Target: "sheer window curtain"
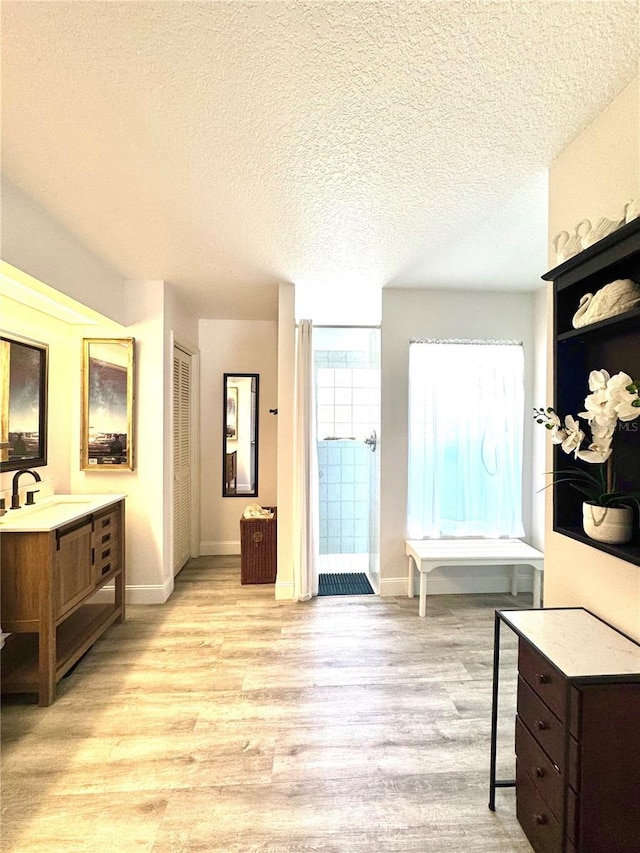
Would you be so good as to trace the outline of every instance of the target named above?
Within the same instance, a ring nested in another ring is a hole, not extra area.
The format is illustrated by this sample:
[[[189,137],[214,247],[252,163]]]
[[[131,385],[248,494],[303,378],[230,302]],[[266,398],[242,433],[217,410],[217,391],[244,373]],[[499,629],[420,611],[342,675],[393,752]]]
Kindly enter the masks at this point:
[[[408,532],[409,538],[476,537],[497,538],[522,536],[522,454],[524,391],[523,384],[524,362],[522,346],[500,343],[410,342]]]
[[[294,540],[293,555],[294,599],[301,601],[318,595],[318,534],[319,530],[318,511],[318,474],[315,417],[315,403],[312,334],[312,321],[304,320],[298,324],[296,348],[294,409],[294,493],[293,532]]]

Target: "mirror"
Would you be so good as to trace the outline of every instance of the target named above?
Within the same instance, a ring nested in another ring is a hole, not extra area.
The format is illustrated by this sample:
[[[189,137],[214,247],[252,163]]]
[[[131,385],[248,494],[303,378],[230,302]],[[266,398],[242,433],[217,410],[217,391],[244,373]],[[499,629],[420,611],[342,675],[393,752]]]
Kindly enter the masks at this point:
[[[224,373],[223,425],[223,497],[237,497],[256,496],[258,492],[258,394],[259,374],[232,374]]]
[[[84,339],[83,341],[83,395],[81,441],[81,469],[95,471],[114,470],[134,470],[133,437],[134,339]]]
[[[2,333],[0,340],[0,471],[7,471],[45,466],[47,462],[47,369],[48,345],[15,336],[8,337]]]

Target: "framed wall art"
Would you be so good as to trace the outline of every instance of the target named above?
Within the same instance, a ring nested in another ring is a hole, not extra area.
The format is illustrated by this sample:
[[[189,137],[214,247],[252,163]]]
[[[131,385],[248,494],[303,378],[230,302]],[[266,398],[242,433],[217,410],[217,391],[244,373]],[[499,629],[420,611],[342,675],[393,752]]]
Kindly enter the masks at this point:
[[[83,379],[81,445],[81,469],[87,471],[134,470],[134,439],[133,416],[134,390],[135,338],[111,339],[85,338],[83,342]]]

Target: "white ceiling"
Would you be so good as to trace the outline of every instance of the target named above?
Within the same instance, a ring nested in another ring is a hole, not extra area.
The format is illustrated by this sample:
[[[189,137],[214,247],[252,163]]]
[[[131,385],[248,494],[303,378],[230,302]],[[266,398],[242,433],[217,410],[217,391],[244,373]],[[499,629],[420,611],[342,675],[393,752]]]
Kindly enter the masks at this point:
[[[33,2],[5,0],[2,5],[2,167],[7,177],[45,207],[88,247],[128,279],[163,279],[175,286],[199,317],[275,318],[278,281],[294,282],[305,315],[328,322],[367,320],[378,313],[381,287],[533,289],[547,265],[547,165],[639,72],[640,0],[437,0],[376,2],[335,0],[160,2]],[[349,293],[360,296],[359,308],[348,317]]]

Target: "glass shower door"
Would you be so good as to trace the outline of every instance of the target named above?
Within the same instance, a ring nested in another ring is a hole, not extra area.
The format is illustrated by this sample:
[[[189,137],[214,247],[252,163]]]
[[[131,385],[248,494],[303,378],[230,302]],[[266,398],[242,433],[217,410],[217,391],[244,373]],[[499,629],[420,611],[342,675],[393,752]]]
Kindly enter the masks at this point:
[[[380,405],[379,328],[314,327],[314,357],[316,384],[317,434],[319,476],[320,574],[366,573],[374,590],[378,590],[379,562],[378,528],[379,452],[371,443],[371,435],[379,436]]]

